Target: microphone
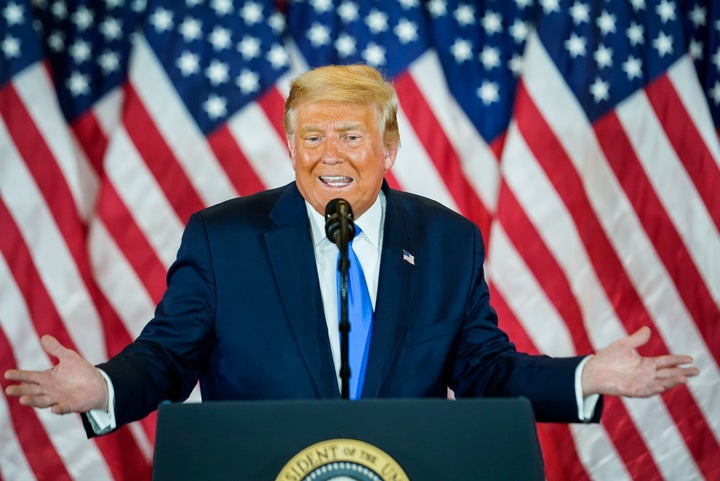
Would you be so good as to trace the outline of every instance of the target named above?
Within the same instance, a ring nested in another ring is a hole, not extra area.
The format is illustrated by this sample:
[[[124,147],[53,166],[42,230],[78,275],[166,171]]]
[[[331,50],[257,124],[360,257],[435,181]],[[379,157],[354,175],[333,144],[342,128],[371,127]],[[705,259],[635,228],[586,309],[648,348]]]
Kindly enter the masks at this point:
[[[327,237],[334,243],[338,245],[342,250],[354,238],[355,234],[354,218],[351,206],[345,199],[337,198],[328,202],[325,212],[325,229]]]

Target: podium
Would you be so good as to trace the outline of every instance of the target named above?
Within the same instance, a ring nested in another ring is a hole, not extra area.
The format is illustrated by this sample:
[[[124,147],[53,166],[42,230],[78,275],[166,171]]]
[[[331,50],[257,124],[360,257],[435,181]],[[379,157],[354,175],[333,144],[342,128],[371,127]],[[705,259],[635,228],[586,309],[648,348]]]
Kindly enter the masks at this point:
[[[341,400],[212,402],[160,405],[158,411],[153,473],[153,481],[203,480],[284,481],[329,481],[333,480],[380,481],[510,481],[544,481],[544,469],[530,401],[519,399],[444,400],[440,399],[373,399],[354,401]]]

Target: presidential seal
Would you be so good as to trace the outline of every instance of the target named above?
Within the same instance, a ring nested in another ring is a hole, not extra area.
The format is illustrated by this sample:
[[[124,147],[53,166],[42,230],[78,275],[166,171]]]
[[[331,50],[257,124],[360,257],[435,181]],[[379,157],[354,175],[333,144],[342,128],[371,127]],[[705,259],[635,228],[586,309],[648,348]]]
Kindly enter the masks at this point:
[[[293,457],[283,468],[274,481],[410,481],[398,463],[387,454],[375,446],[362,441],[351,439],[331,439],[314,444],[304,449]]]

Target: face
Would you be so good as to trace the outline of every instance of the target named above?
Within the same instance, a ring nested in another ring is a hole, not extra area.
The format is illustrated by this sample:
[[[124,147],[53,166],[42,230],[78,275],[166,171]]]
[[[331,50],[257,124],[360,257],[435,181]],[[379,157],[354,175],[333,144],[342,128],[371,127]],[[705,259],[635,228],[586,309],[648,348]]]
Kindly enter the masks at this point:
[[[334,198],[343,198],[349,202],[357,219],[376,201],[384,176],[394,163],[398,148],[384,147],[376,112],[372,106],[349,105],[338,102],[316,102],[302,104],[296,109],[295,134],[287,139],[299,191],[315,210],[324,216],[326,204]]]

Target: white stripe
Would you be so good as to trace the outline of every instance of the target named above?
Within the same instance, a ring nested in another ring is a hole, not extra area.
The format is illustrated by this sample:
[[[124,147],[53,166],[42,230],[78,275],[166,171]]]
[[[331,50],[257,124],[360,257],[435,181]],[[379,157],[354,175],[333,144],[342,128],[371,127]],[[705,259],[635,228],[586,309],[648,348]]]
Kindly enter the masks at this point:
[[[575,356],[577,353],[567,326],[553,305],[546,296],[539,282],[529,269],[507,236],[501,222],[497,222],[493,227],[491,243],[492,258],[487,260],[487,273],[493,284],[503,296],[507,303],[522,325],[523,329],[543,353],[554,356]],[[524,295],[517,295],[520,291]]]
[[[568,327],[544,294],[543,290],[507,237],[499,221],[492,230],[492,260],[488,262],[488,272],[493,280],[493,286],[501,293],[511,309],[540,352],[556,356],[572,356],[577,355]],[[581,426],[582,428],[571,429],[580,458],[584,465],[594,465],[598,479],[618,481],[631,478],[606,431],[600,427]],[[602,459],[602,463],[596,463],[598,459]],[[517,295],[520,291],[524,295]]]
[[[122,105],[125,99],[124,91],[120,88],[115,88],[96,101],[92,108],[92,111],[99,126],[104,133],[108,139],[112,134],[121,124],[121,119]]]
[[[621,258],[650,254],[649,243],[642,231],[616,180],[603,160],[590,127],[587,123],[574,98],[570,96],[562,79],[537,39],[534,35],[528,46],[529,53],[526,57],[527,79],[525,83],[532,98],[554,131],[567,134],[559,138],[568,152],[578,154],[571,156],[578,171],[589,173],[583,180],[592,205]],[[571,276],[571,283],[575,292],[581,293],[578,298],[583,304],[590,336],[595,346],[604,346],[625,335],[624,329],[616,318],[600,284],[592,271],[584,275],[567,264],[566,258],[574,256],[587,256],[575,235],[564,235],[560,241],[571,244],[562,249],[553,248],[555,256]],[[645,412],[632,414],[646,442],[661,470],[669,469],[671,463],[688,466],[688,469],[697,470],[694,461],[685,448],[683,439],[667,413],[660,397],[645,400],[670,424],[665,427],[681,452],[671,462],[663,457],[664,447],[646,434],[650,425],[657,422],[659,415],[650,416]],[[520,202],[531,217],[545,239],[549,242],[544,222],[548,220],[536,218],[532,208],[536,205],[524,200]],[[685,322],[679,326],[676,318],[673,332],[681,332],[693,324]],[[582,277],[592,280],[591,285],[581,289],[577,281]],[[650,269],[659,277],[663,272],[655,260],[655,267]],[[586,296],[599,296],[601,292],[601,297],[591,304],[587,303]],[[513,188],[520,199],[524,194],[521,189]],[[632,252],[625,251],[628,245],[636,247]],[[539,78],[544,81],[538,83],[531,80]],[[591,264],[586,259],[583,263]]]
[[[416,134],[411,123],[400,108],[397,116],[401,134],[402,144],[398,152],[397,159],[391,171],[404,190],[426,196],[437,201],[455,211],[460,211],[442,179],[435,165],[428,155]]]
[[[629,481],[633,479],[628,471],[613,442],[602,425],[569,424],[569,426],[579,458],[591,479],[598,481]],[[620,445],[618,449],[624,449]]]
[[[135,338],[153,314],[155,304],[145,288],[142,280],[128,262],[112,236],[108,233],[105,226],[100,220],[96,220],[90,227],[88,246],[93,270],[99,288],[107,298],[125,326],[131,338]]]
[[[267,188],[277,187],[286,184],[295,178],[285,139],[277,136],[274,128],[259,105],[252,103],[247,106],[230,118],[227,127],[256,174]]]
[[[73,135],[65,122],[54,95],[54,89],[43,64],[39,63],[26,69],[14,78],[13,85],[26,107],[44,142],[48,145],[71,193],[77,210],[82,219],[88,219],[95,204],[98,187],[98,180],[86,159],[72,141]],[[34,159],[39,163],[46,159]]]
[[[495,211],[499,186],[499,176],[498,161],[495,155],[467,117],[448,90],[436,52],[432,50],[428,50],[410,66],[410,71],[414,80],[442,126],[445,133],[459,157],[464,175],[490,213]]]
[[[662,473],[664,479],[671,480],[691,480],[702,479],[703,477],[674,421],[662,400],[658,395],[647,399],[639,399],[621,398],[623,402],[646,442],[659,469]]]
[[[544,174],[537,164],[531,161],[533,155],[511,125],[502,166],[508,186],[512,189],[523,208],[568,276],[571,285],[590,330],[590,335],[604,340],[593,345],[603,347],[613,340],[626,335],[593,272],[588,269],[590,262],[586,255],[569,216],[562,201],[549,183],[544,181]],[[645,399],[644,410],[635,404],[628,406],[628,411],[635,421],[655,458],[660,458],[668,449],[673,450],[677,466],[659,465],[660,469],[671,470],[681,467],[691,472],[696,468],[683,440],[660,398]],[[556,325],[547,326],[547,314],[543,315],[544,310],[528,309],[521,319],[529,333],[533,324],[540,324],[550,332],[559,332]],[[511,257],[504,251],[500,252],[494,239],[499,229],[497,225],[493,232],[492,253],[505,260]],[[514,278],[518,276],[518,266],[503,265],[493,270],[500,272],[509,271]],[[596,466],[604,473],[597,479],[617,479],[604,470],[616,471],[618,467]],[[515,286],[507,295],[511,296],[513,292],[536,292],[527,286]],[[552,353],[551,347],[554,342],[551,335],[549,342],[540,347],[542,351]],[[599,454],[586,452],[580,455],[585,460],[595,459]],[[655,437],[662,433],[663,442],[658,442]],[[541,337],[533,333],[533,339]],[[583,449],[578,443],[578,448],[581,453]]]
[[[625,101],[617,109],[617,114],[651,183],[665,210],[671,219],[716,303],[720,303],[720,236],[714,223],[669,140],[665,137],[664,130],[645,94],[640,92]]]
[[[555,132],[573,132],[560,138],[583,177],[583,182],[591,204],[626,272],[652,318],[670,352],[691,354],[701,371],[700,379],[695,379],[688,386],[693,392],[700,407],[707,415],[708,422],[716,438],[720,440],[720,420],[713,420],[713,400],[720,396],[720,379],[720,371],[679,295],[673,282],[658,256],[616,178],[610,169],[591,127],[582,113],[574,108],[576,103],[568,97],[567,90],[561,80],[556,77],[554,67],[547,65],[542,76],[546,88],[554,88],[553,94],[540,96],[529,86],[528,91],[531,95]],[[713,265],[713,248],[720,252],[720,246],[709,221],[701,222],[706,211],[701,203],[693,201],[693,189],[689,181],[685,178],[656,118],[644,95],[636,95],[619,109],[619,114],[651,180],[656,184],[655,189],[664,200],[676,223],[685,224],[689,218],[693,224],[685,228],[696,236],[698,230],[707,234],[692,243],[693,250],[709,252],[701,260]],[[546,226],[550,219],[536,219],[536,226]],[[539,200],[529,201],[525,206],[531,210]],[[556,255],[566,258],[565,250],[557,250]],[[685,204],[683,209],[676,209],[676,204]],[[702,226],[709,227],[712,232],[708,232]]]
[[[14,480],[31,481],[37,479],[34,475],[12,425],[6,396],[0,390],[0,479],[7,480]]]
[[[130,431],[134,438],[140,451],[147,462],[151,464],[153,457],[153,446],[144,430],[140,421],[132,422],[126,425],[128,430]]]
[[[10,138],[4,122],[0,119],[0,142],[6,145],[5,154],[0,166],[0,194],[16,222],[26,244],[39,275],[70,336],[80,352],[90,360],[100,360],[106,357],[99,316],[87,291],[73,258],[44,201],[42,195]]]
[[[46,431],[55,449],[74,480],[98,481],[112,478],[104,459],[94,443],[88,443],[80,418],[76,416],[57,416],[48,409],[34,410]],[[52,363],[40,344],[36,333],[33,328],[33,323],[18,286],[12,280],[12,274],[2,256],[0,256],[0,324],[7,337],[18,360],[20,369],[43,370],[50,368]]]
[[[675,154],[664,135],[662,128],[645,96],[636,95],[618,109],[618,116],[625,127],[641,162],[655,190],[682,237],[707,285],[720,287],[720,260],[717,255],[720,250],[720,240],[714,225]],[[720,397],[720,371],[672,281],[666,273],[658,274],[663,268],[655,257],[650,255],[653,251],[651,245],[635,245],[632,252],[621,252],[625,246],[620,240],[617,247],[624,258],[632,257],[633,261],[628,272],[643,298],[653,300],[647,302],[647,306],[671,351],[687,353],[693,356],[702,374],[688,384],[714,433],[716,438],[720,440],[720,418],[713,416],[716,409],[714,401]],[[642,129],[633,128],[642,124]],[[640,138],[646,134],[651,138]],[[679,321],[684,324],[678,329]],[[720,290],[715,290],[714,294],[719,294]]]
[[[130,80],[164,140],[191,182],[206,205],[212,205],[237,195],[235,189],[209,147],[206,138],[197,126],[162,67],[143,36],[139,36],[133,51],[133,59],[129,69]],[[146,161],[152,162],[153,158]]]
[[[169,266],[175,258],[184,226],[165,196],[161,188],[127,135],[126,131],[120,127],[112,138],[109,147],[105,166],[107,175],[119,195],[165,267]]]
[[[685,109],[693,120],[693,124],[697,128],[715,163],[720,165],[720,147],[717,133],[715,130],[713,120],[707,105],[707,100],[698,81],[697,72],[694,67],[692,59],[686,54],[668,69],[667,74],[673,84],[674,88],[684,105]]]

